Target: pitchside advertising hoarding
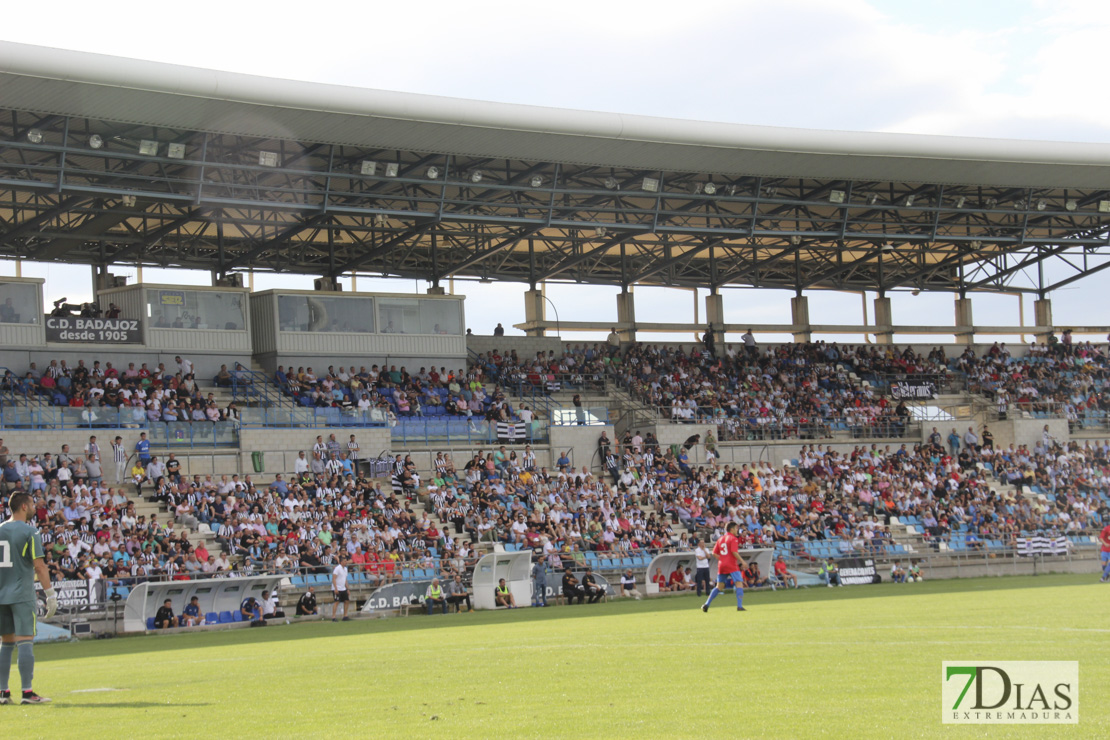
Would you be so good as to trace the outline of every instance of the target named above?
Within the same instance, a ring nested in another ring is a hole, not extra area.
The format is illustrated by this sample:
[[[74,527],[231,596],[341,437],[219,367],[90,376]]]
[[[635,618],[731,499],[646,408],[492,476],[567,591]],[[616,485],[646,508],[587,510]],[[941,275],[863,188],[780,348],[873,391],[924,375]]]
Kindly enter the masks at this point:
[[[1079,670],[1077,661],[944,661],[942,665],[941,711],[944,724],[1077,724],[1079,719]]]
[[[141,344],[143,340],[141,326],[139,320],[125,319],[83,318],[74,316],[60,317],[48,316],[45,321],[46,337],[47,342],[58,343],[132,344]]]
[[[843,558],[837,561],[837,571],[841,585],[866,585],[880,582],[881,578],[876,569],[873,559],[869,558]]]
[[[76,609],[80,611],[89,611],[93,606],[93,599],[91,598],[89,582],[84,580],[64,580],[52,583],[55,589],[60,609]],[[39,611],[43,613],[45,606],[45,598],[41,584],[35,583],[36,595],[39,600]]]

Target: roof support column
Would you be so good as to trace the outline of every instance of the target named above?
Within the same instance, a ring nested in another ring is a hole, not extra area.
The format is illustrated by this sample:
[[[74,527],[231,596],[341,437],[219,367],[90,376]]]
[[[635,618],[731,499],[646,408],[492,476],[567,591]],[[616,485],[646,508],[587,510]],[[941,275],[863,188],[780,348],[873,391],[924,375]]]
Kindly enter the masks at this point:
[[[799,343],[807,343],[811,341],[812,337],[808,306],[808,298],[802,295],[800,290],[797,295],[791,299],[791,322],[795,327],[793,334],[793,341]]]
[[[618,333],[621,338],[622,343],[632,342],[636,342],[635,319],[634,294],[630,289],[625,288],[617,296],[617,318],[618,324],[626,324],[628,328],[622,327],[618,329]]]
[[[546,320],[546,299],[541,289],[532,289],[524,292],[525,308],[525,322],[532,322],[537,321],[541,322]],[[527,329],[525,335],[539,337],[545,336],[545,331],[542,329]]]
[[[1053,323],[1051,299],[1045,298],[1041,298],[1034,301],[1034,308],[1035,324],[1038,326],[1048,326],[1051,333],[1053,327]],[[1036,336],[1037,341],[1047,343],[1048,337],[1048,333],[1038,333]]]
[[[888,345],[893,343],[891,299],[880,293],[874,300],[875,331],[876,343],[882,345]]]
[[[724,341],[724,333],[721,328],[725,325],[723,306],[723,298],[716,290],[712,289],[706,297],[705,302],[707,323],[714,326],[713,339],[719,349]]]
[[[956,343],[970,345],[974,343],[974,333],[972,307],[972,302],[970,298],[962,297],[957,297],[955,303]]]

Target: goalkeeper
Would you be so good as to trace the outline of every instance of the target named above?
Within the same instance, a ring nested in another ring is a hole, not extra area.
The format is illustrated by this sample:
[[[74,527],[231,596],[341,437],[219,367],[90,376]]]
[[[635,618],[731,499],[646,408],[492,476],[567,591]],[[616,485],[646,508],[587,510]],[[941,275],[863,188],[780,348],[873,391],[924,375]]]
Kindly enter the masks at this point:
[[[38,696],[32,689],[34,667],[33,640],[37,631],[35,605],[36,601],[34,581],[36,576],[43,587],[47,600],[45,618],[49,619],[57,611],[57,596],[51,585],[40,534],[29,522],[35,511],[32,497],[25,493],[14,493],[8,503],[12,516],[0,525],[0,641],[0,704],[16,703],[11,696],[9,680],[13,654],[18,653],[18,665],[22,683],[21,704],[46,704],[50,699]]]

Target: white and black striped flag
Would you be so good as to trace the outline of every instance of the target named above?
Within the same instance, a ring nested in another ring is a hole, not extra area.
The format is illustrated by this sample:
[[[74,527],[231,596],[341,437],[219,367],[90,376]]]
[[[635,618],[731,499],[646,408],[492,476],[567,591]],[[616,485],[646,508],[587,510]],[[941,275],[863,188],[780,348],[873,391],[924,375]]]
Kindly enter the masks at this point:
[[[512,423],[510,422],[498,422],[496,426],[497,437],[499,441],[524,441],[527,437],[527,424],[523,422]]]

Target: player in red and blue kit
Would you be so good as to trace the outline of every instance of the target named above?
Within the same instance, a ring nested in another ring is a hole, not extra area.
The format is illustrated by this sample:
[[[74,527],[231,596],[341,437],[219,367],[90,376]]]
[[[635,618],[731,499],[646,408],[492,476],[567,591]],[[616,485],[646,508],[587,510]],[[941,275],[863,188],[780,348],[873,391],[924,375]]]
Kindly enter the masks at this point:
[[[716,556],[718,563],[717,584],[710,593],[707,601],[701,606],[702,612],[707,612],[710,605],[717,596],[728,588],[730,578],[736,594],[738,611],[746,611],[742,604],[743,594],[743,577],[742,570],[746,565],[738,553],[740,543],[736,535],[738,527],[737,523],[731,521],[726,528],[726,534],[720,537],[714,546],[712,552]]]
[[[1102,578],[1099,580],[1104,583],[1110,580],[1110,525],[1106,525],[1102,530],[1099,537],[1101,545],[1101,561],[1103,565]]]

